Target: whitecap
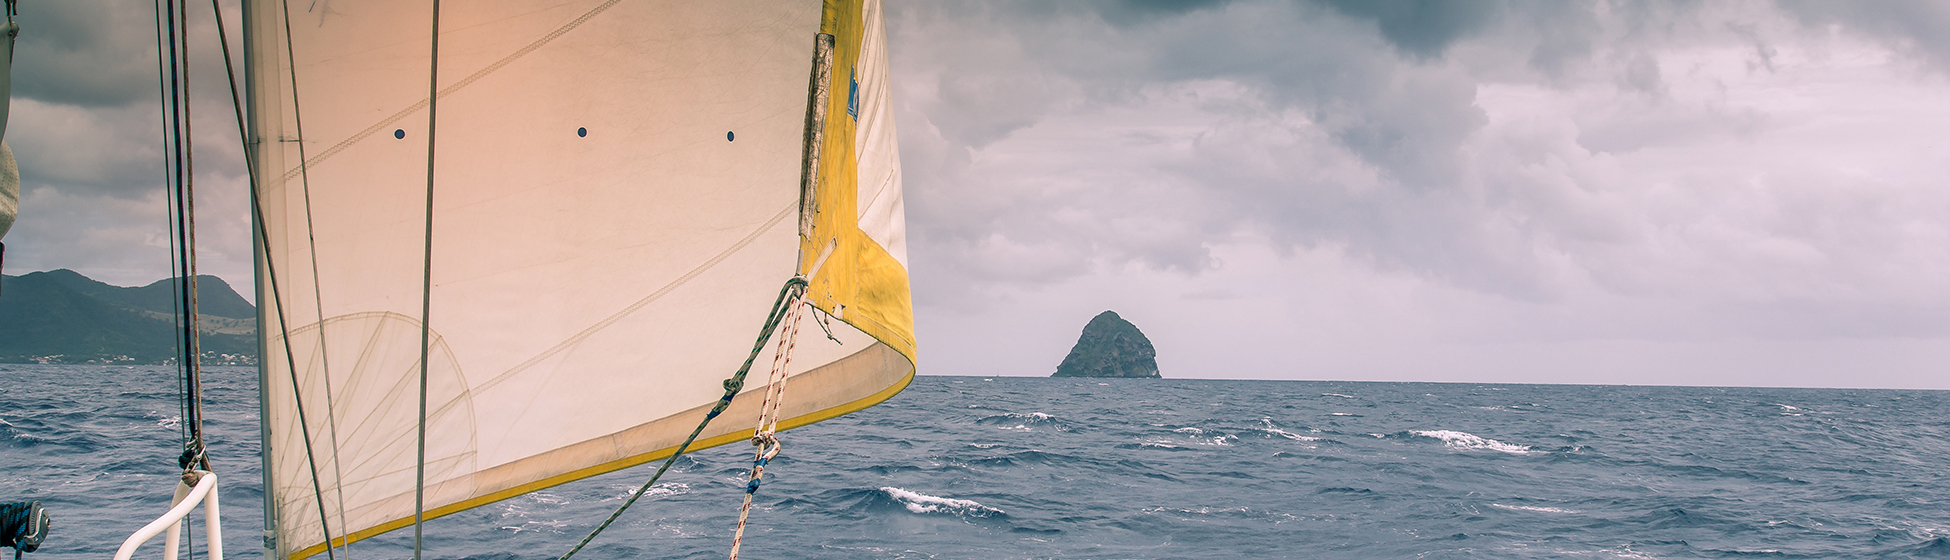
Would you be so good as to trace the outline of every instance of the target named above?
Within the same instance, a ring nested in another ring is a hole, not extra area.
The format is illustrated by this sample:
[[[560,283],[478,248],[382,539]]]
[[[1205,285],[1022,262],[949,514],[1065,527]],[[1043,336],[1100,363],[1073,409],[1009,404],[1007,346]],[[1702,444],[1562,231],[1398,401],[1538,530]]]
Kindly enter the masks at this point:
[[[1180,440],[1165,438],[1152,438],[1139,441],[1142,446],[1147,446],[1165,448],[1183,448],[1182,443],[1199,446],[1231,446],[1233,441],[1238,440],[1238,436],[1227,434],[1210,437],[1203,437],[1195,435]]]
[[[1259,429],[1271,436],[1277,436],[1298,441],[1316,441],[1320,439],[1316,437],[1304,436],[1285,431],[1274,425],[1270,417],[1263,417],[1261,420],[1262,425]],[[1319,430],[1313,430],[1317,433]]]
[[[1510,510],[1546,513],[1571,514],[1581,513],[1578,511],[1559,508],[1535,506],[1511,505],[1492,503],[1491,506]]]
[[[911,512],[918,514],[945,512],[953,513],[958,515],[965,514],[980,516],[1003,513],[1001,510],[985,506],[976,501],[932,496],[895,487],[882,487],[880,490],[901,503]]]
[[[1203,430],[1193,427],[1185,427],[1172,430],[1176,433],[1193,434],[1203,434]]]
[[[1447,446],[1456,449],[1488,449],[1506,453],[1519,454],[1530,454],[1530,447],[1526,446],[1509,444],[1463,432],[1446,430],[1435,431],[1411,431],[1415,435],[1443,440]]]
[[[650,488],[643,497],[654,498],[685,494],[689,493],[689,486],[684,483],[661,483]],[[627,500],[635,493],[640,486],[634,487],[616,487],[621,493],[604,499],[603,501]],[[745,479],[741,477],[734,477],[729,480],[735,480],[742,486]],[[567,499],[560,503],[570,503]]]
[[[1276,428],[1262,428],[1262,430],[1270,434],[1298,441],[1317,441],[1321,438],[1299,435]]]
[[[1356,397],[1350,395],[1334,393],[1322,393],[1321,396],[1328,396],[1346,398],[1352,399]]]

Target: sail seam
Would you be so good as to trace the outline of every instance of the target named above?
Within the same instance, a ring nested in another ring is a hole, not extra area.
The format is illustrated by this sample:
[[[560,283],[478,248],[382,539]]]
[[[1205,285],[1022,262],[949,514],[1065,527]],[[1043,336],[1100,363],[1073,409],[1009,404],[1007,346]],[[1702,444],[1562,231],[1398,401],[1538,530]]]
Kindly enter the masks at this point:
[[[791,214],[799,205],[795,202],[782,210],[757,229],[733,245],[658,290],[501,374],[470,390],[477,394],[487,390],[569,348],[676,290],[754,242],[763,234],[769,231]]]
[[[302,161],[300,167],[287,171],[282,177],[287,180],[295,176],[304,166],[315,165],[343,151],[353,145],[389,127],[423,108],[429,107],[434,99],[444,98],[527,55],[617,4],[622,0],[609,0],[505,57],[445,88],[439,90],[434,94],[366,128],[339,142],[313,158]]]

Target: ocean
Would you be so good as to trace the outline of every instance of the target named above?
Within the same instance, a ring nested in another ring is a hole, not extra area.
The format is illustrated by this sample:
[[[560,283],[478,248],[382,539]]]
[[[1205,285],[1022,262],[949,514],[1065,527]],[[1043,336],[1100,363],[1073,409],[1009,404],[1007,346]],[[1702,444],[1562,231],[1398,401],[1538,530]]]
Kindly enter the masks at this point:
[[[784,452],[767,471],[741,557],[750,559],[899,558],[1877,558],[1950,557],[1950,392],[1941,391],[923,376],[889,402],[855,414],[782,434]],[[181,429],[174,372],[166,367],[0,365],[0,501],[41,499],[55,515],[51,535],[28,560],[107,558],[129,534],[168,508]],[[736,444],[691,454],[578,558],[722,558],[727,554],[750,458],[748,445]],[[654,463],[537,492],[427,523],[427,558],[531,559],[559,557],[651,474]],[[221,488],[228,556],[256,559],[262,527],[254,368],[214,368],[206,373],[207,430]],[[410,558],[408,529],[354,545],[340,559]],[[137,555],[160,555],[160,538]]]

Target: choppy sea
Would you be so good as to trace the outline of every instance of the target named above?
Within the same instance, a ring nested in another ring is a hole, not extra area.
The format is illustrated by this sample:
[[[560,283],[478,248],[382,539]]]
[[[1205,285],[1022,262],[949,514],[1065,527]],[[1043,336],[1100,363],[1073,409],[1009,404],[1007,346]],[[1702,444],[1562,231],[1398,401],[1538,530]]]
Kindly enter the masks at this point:
[[[789,433],[757,501],[742,558],[1806,558],[1950,557],[1950,392],[1928,391],[1265,381],[923,377],[886,404]],[[108,558],[126,536],[167,508],[181,431],[174,372],[162,367],[0,365],[0,501],[41,499],[56,516],[46,545],[27,559]],[[728,549],[750,456],[740,443],[692,454],[579,558],[723,558]],[[645,465],[534,493],[427,523],[427,558],[554,558],[584,535],[652,472]],[[217,367],[206,374],[207,428],[222,488],[227,555],[255,559],[261,527],[254,369]],[[341,559],[408,558],[410,530],[353,545]],[[137,556],[158,557],[160,539]]]

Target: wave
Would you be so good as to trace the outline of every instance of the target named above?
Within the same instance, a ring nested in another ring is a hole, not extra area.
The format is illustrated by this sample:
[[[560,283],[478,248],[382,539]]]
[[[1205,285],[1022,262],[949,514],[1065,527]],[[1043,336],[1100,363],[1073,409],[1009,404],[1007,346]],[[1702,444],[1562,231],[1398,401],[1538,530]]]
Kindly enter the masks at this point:
[[[1264,417],[1260,420],[1262,425],[1255,428],[1264,432],[1269,436],[1275,436],[1297,441],[1305,441],[1309,442],[1321,440],[1317,437],[1307,436],[1301,435],[1283,430],[1274,425],[1270,417]]]
[[[1061,431],[1071,431],[1075,428],[1068,422],[1053,415],[1041,412],[1029,413],[1007,413],[979,418],[975,422],[982,425],[997,426],[1004,430],[1019,431],[1033,431],[1039,427],[1046,427]]]
[[[1579,511],[1559,508],[1535,506],[1509,505],[1497,503],[1490,503],[1491,506],[1508,510],[1546,513],[1573,514],[1582,513]]]
[[[1005,513],[1001,510],[986,506],[972,500],[938,497],[911,491],[896,487],[881,487],[879,490],[894,500],[903,504],[908,511],[918,514],[948,513],[960,516],[984,517]]]
[[[1411,431],[1410,433],[1419,436],[1443,440],[1448,447],[1456,449],[1485,449],[1514,454],[1531,454],[1530,446],[1508,444],[1496,440],[1484,438],[1464,432],[1445,430],[1434,431]]]

